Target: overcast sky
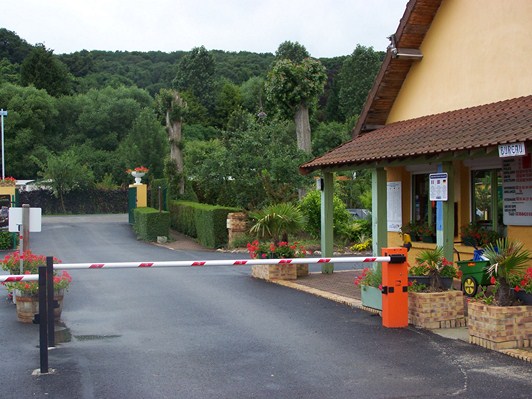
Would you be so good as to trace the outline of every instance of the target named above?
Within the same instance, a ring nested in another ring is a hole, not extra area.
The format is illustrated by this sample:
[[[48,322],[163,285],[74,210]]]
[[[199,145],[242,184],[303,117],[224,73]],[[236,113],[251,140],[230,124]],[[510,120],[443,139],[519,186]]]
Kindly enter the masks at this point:
[[[214,49],[229,51],[275,52],[280,43],[287,40],[300,42],[315,57],[331,57],[351,54],[357,45],[372,46],[376,50],[384,50],[388,44],[387,36],[395,32],[408,0],[166,0],[2,0],[0,10],[0,26],[14,32],[31,44],[42,43],[57,54],[86,50],[107,50],[142,51],[159,50],[167,52],[190,49],[203,45],[209,50]]]

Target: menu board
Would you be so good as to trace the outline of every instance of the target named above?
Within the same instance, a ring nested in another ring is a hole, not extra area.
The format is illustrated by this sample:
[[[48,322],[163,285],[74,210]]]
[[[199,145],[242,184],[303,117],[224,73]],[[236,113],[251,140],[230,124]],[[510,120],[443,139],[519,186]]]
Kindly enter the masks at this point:
[[[503,221],[505,225],[532,226],[532,163],[531,154],[522,157],[506,158],[503,161]]]
[[[401,196],[401,182],[400,181],[396,182],[387,182],[387,231],[394,232],[399,232],[402,225],[402,214],[401,209],[402,205]]]

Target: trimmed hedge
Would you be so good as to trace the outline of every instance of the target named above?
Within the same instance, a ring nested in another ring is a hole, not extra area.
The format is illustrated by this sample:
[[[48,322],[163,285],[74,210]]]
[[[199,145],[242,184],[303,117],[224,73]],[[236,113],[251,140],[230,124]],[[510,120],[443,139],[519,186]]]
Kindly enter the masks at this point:
[[[208,248],[218,248],[226,245],[228,241],[227,218],[227,213],[242,211],[238,208],[217,206],[187,201],[175,201],[170,201],[169,207],[170,215],[170,224],[173,229],[191,237],[197,238],[199,243]]]
[[[135,219],[134,229],[140,238],[147,241],[156,241],[158,236],[169,236],[170,214],[168,211],[163,211],[159,212],[157,209],[146,207],[134,209],[134,221]]]

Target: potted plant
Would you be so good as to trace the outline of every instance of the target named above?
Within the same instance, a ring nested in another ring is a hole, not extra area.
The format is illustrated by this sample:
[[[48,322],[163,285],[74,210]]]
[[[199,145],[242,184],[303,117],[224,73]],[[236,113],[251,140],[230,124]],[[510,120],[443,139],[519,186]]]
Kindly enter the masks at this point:
[[[360,287],[361,291],[361,297],[362,305],[373,309],[382,310],[382,265],[378,263],[371,268],[365,268],[359,276],[355,279],[354,284]]]
[[[496,350],[513,348],[528,347],[532,342],[532,327],[529,322],[532,318],[532,306],[522,305],[516,298],[516,285],[519,293],[522,281],[524,287],[528,287],[528,279],[523,278],[529,275],[527,265],[530,261],[530,252],[524,248],[522,243],[502,238],[486,247],[483,254],[490,264],[488,271],[493,286],[486,288],[482,288],[475,298],[468,303],[468,322],[470,342]],[[519,286],[515,282],[520,279]]]
[[[136,167],[133,169],[128,169],[127,168],[126,173],[131,174],[135,179],[135,184],[137,185],[141,184],[141,178],[145,176],[145,174],[149,172],[149,169],[144,166],[138,166],[140,167]]]
[[[435,243],[436,239],[434,226],[427,223],[425,223],[421,225],[419,229],[422,242],[429,243]]]
[[[31,281],[29,282],[22,282],[4,283],[6,288],[14,297],[14,302],[16,303],[17,315],[18,320],[25,323],[32,323],[34,314],[38,313],[38,281]],[[46,264],[46,257],[42,255],[36,255],[29,250],[21,254],[18,252],[14,252],[5,256],[1,263],[3,269],[10,272],[10,274],[20,274],[20,265],[22,261],[23,274],[37,274],[39,266]],[[62,308],[64,292],[69,286],[72,280],[71,276],[65,270],[60,274],[54,274],[54,300],[58,302],[59,307],[53,310],[57,321],[60,317]],[[53,263],[60,263],[60,259],[54,258]]]
[[[415,288],[417,284],[423,286],[419,290],[424,289],[434,291],[442,291],[450,289],[452,286],[453,279],[459,275],[458,271],[454,266],[453,262],[447,260],[443,255],[443,247],[437,245],[436,248],[421,251],[416,258],[416,264],[409,269],[409,280]]]
[[[512,274],[509,278],[509,284],[513,289],[518,300],[525,305],[532,305],[532,267],[523,272],[519,272]]]
[[[407,234],[409,235],[411,240],[414,241],[420,241],[421,239],[420,223],[413,221],[411,221],[404,225],[400,228],[401,234],[403,237],[406,233]]]
[[[493,243],[500,237],[497,232],[490,229],[484,225],[480,223],[476,222],[472,222],[467,225],[461,227],[461,239],[463,244],[467,246],[472,246],[476,248],[485,248],[488,244]]]
[[[290,259],[298,257],[303,257],[307,254],[305,248],[297,242],[291,244],[284,241],[278,243],[270,242],[260,242],[257,240],[247,244],[247,249],[252,259]],[[273,265],[256,265],[252,266],[252,276],[257,278],[268,279],[294,279],[308,274],[308,264],[301,264],[284,263]]]

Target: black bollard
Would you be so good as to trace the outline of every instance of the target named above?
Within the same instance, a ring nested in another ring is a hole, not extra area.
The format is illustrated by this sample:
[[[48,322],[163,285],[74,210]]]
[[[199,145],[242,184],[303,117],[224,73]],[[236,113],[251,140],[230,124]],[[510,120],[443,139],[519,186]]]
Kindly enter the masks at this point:
[[[55,305],[54,296],[53,263],[53,257],[49,256],[46,259],[47,281],[47,305],[48,327],[48,347],[55,347],[55,322],[54,313]]]
[[[39,266],[39,279],[38,283],[39,287],[39,337],[40,359],[40,370],[41,374],[48,373],[48,332],[47,297],[47,293],[46,289],[47,283],[47,266]]]

